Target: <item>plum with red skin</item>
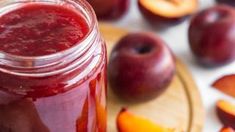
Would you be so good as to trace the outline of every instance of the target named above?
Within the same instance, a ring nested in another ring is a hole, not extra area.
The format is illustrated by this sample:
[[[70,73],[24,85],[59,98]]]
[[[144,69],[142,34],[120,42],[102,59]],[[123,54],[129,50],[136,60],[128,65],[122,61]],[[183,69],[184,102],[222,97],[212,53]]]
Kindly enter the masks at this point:
[[[189,41],[191,50],[195,56],[198,62],[205,66],[210,67],[215,67],[224,65],[232,62],[235,58],[235,31],[234,33],[235,25],[235,10],[231,7],[224,5],[218,5],[204,10],[197,14],[191,21],[191,23],[189,29]]]
[[[99,20],[115,20],[119,19],[128,11],[130,4],[130,0],[87,0],[91,5],[95,11],[96,14]]]
[[[150,33],[131,33],[121,39],[117,44],[112,51],[108,67],[108,74],[110,85],[113,91],[122,99],[131,102],[141,102],[150,100],[155,98],[165,91],[169,85],[173,78],[175,71],[175,59],[172,54],[171,50],[166,46],[164,41],[158,37]]]

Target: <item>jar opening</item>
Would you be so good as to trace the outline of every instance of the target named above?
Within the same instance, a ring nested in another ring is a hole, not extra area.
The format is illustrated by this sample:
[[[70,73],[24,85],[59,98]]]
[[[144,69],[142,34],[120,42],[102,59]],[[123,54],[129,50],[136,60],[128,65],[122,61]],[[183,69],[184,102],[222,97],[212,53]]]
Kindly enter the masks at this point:
[[[2,0],[0,3],[0,16],[3,15],[8,12],[18,8],[27,4],[32,4],[36,3],[43,4],[54,4],[58,5],[63,6],[70,9],[74,9],[74,11],[79,11],[79,12],[84,18],[88,25],[88,32],[78,43],[73,45],[72,47],[52,54],[39,56],[23,56],[11,54],[7,53],[3,51],[0,51],[0,71],[9,72],[16,74],[30,74],[31,70],[31,69],[40,68],[45,68],[57,65],[61,65],[70,62],[65,59],[70,58],[71,61],[80,57],[81,60],[85,60],[82,58],[87,51],[92,47],[92,45],[97,33],[97,30],[93,30],[97,27],[95,14],[91,6],[86,1],[82,0],[75,0],[77,1],[69,0],[18,0],[14,2],[6,0]]]

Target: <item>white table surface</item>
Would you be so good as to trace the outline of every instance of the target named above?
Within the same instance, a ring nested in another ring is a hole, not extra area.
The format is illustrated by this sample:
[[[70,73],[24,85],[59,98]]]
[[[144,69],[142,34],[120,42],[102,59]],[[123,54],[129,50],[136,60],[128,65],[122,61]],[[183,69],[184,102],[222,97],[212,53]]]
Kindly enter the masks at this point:
[[[221,99],[225,99],[235,103],[234,99],[223,94],[212,88],[211,85],[215,80],[223,75],[235,73],[235,63],[233,63],[223,67],[211,69],[201,67],[201,66],[196,63],[189,49],[187,34],[189,23],[189,19],[178,25],[170,27],[164,31],[155,30],[144,20],[140,14],[135,0],[131,0],[131,8],[126,16],[120,20],[116,22],[111,23],[117,26],[124,27],[132,31],[151,31],[161,36],[174,52],[188,67],[192,73],[201,94],[206,114],[206,118],[205,123],[204,132],[218,132],[222,126],[217,117],[215,113],[215,104],[217,100]],[[214,0],[200,0],[200,10],[214,5]]]

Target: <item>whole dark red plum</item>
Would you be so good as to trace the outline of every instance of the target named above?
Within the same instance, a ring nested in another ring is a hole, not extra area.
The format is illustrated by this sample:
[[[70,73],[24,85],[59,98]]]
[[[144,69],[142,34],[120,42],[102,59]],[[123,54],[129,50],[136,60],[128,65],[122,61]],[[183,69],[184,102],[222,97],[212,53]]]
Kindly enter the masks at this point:
[[[190,47],[197,60],[202,64],[206,66],[212,67],[224,65],[233,61],[234,61],[235,57],[235,10],[231,7],[223,5],[219,5],[204,10],[197,14],[192,20],[189,29],[189,37]]]
[[[147,101],[155,98],[165,91],[171,82],[173,78],[175,71],[175,60],[173,56],[171,51],[162,39],[150,33],[131,33],[120,40],[117,44],[112,51],[108,67],[108,74],[110,85],[113,90],[121,99],[132,102],[138,102]]]

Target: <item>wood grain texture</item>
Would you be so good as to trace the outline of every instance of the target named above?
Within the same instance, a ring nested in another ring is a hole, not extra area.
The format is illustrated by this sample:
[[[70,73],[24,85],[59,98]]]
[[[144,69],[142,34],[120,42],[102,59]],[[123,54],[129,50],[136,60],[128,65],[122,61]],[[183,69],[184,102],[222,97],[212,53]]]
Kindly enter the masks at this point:
[[[166,92],[158,98],[148,102],[141,104],[129,104],[118,99],[112,92],[110,88],[108,90],[108,132],[116,132],[116,117],[118,113],[122,107],[127,107],[130,111],[134,113],[148,118],[155,122],[164,126],[175,128],[179,129],[185,132],[201,132],[203,127],[204,121],[204,112],[200,96],[197,88],[193,80],[191,75],[188,71],[186,67],[181,61],[177,59],[177,72],[171,84]],[[128,31],[119,28],[115,28],[109,25],[102,23],[100,25],[100,29],[106,41],[107,45],[108,54],[109,56],[112,49],[115,44],[120,38],[128,33]]]

